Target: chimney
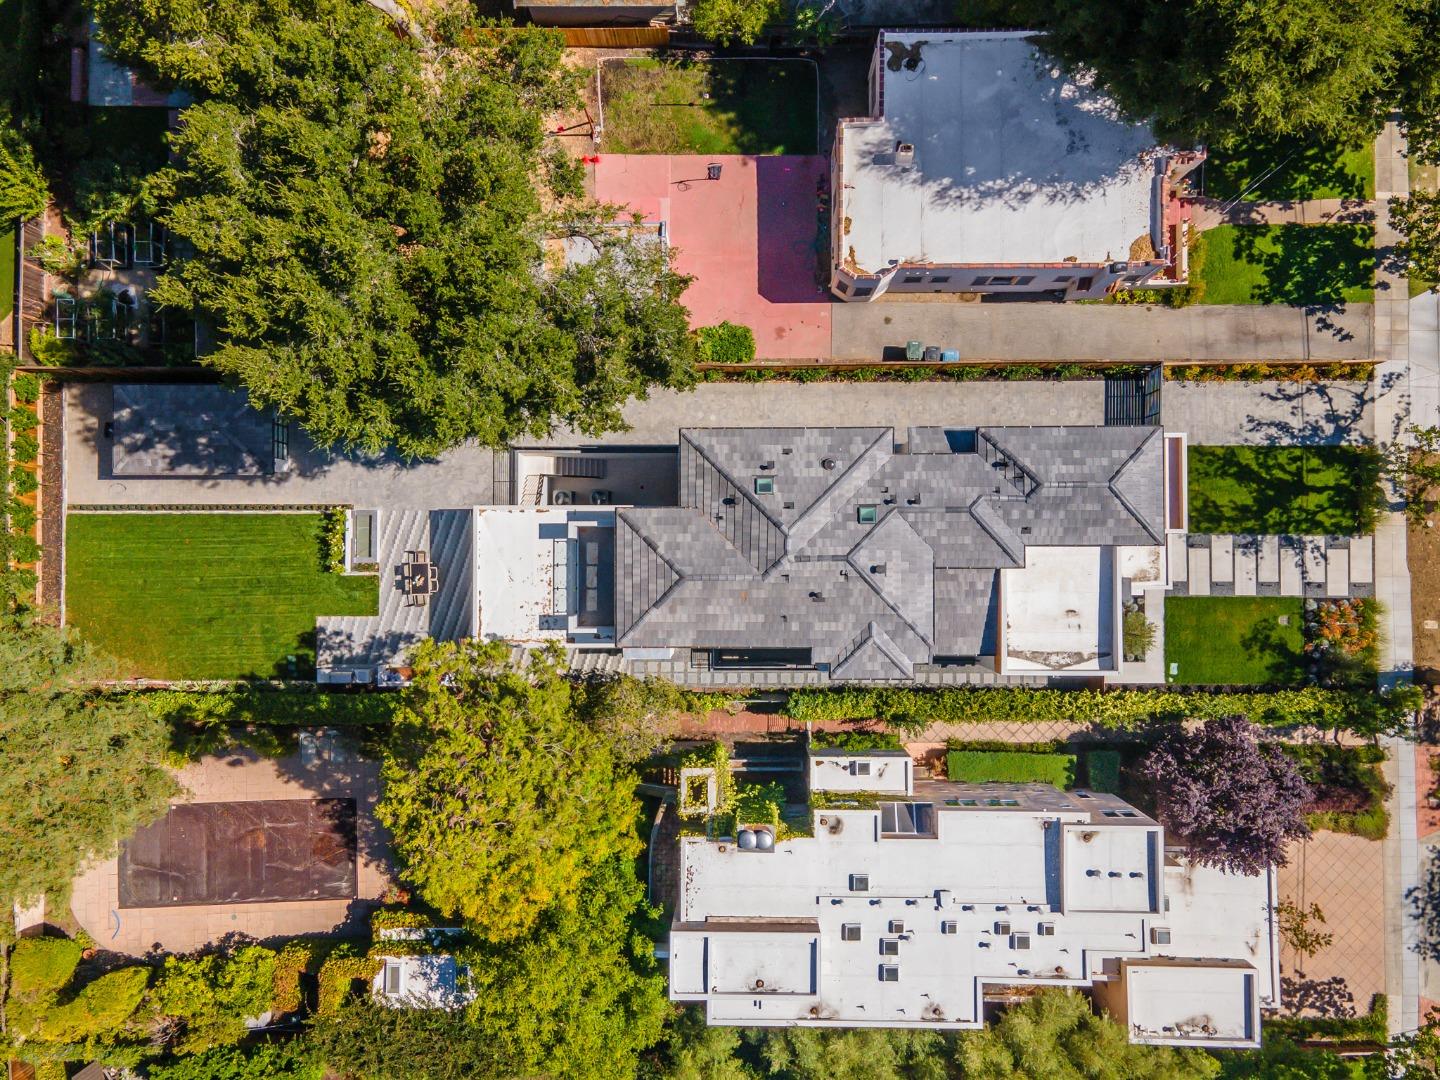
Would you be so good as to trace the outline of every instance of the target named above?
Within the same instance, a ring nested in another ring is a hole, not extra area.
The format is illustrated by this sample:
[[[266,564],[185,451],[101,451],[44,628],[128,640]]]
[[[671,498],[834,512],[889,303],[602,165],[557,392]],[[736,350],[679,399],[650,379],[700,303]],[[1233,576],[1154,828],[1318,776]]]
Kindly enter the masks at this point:
[[[914,164],[915,148],[913,144],[906,142],[899,142],[896,144],[895,157],[895,164],[898,166],[907,167]]]

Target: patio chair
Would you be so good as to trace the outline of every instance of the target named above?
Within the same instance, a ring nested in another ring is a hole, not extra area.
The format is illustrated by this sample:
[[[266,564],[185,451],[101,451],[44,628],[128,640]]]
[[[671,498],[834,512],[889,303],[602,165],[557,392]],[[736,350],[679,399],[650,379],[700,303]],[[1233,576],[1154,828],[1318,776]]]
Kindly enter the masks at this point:
[[[55,307],[55,331],[57,340],[73,340],[76,336],[76,313],[77,307],[75,297],[57,292],[54,297]]]
[[[438,591],[439,577],[438,565],[430,564],[428,568],[428,591],[432,593]]]

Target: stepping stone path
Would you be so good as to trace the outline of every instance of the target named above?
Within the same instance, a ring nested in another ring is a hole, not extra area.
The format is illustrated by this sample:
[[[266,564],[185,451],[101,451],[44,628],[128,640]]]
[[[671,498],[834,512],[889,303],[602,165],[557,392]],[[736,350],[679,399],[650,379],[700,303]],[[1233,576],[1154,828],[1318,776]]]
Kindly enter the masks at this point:
[[[1349,537],[1252,535],[1173,535],[1168,538],[1168,554],[1174,577],[1173,595],[1208,596],[1290,596],[1312,598],[1350,598],[1374,596],[1374,543],[1371,535]]]

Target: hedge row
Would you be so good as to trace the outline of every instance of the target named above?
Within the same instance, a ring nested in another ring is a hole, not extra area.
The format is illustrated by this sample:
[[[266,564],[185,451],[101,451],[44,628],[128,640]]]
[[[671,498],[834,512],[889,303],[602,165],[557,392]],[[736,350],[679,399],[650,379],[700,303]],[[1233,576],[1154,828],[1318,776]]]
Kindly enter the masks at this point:
[[[1346,729],[1365,735],[1403,731],[1419,702],[1420,692],[1411,686],[1388,693],[1309,687],[1271,692],[1243,693],[1211,693],[1165,689],[1143,690],[1061,690],[1023,687],[901,688],[802,690],[792,692],[783,711],[800,722],[824,722],[878,720],[917,726],[940,723],[1017,722],[1077,722],[1122,729],[1151,723],[1244,714],[1256,723],[1273,726],[1307,725],[1327,729]]]
[[[398,695],[382,693],[342,693],[321,691],[240,689],[232,691],[143,691],[145,702],[158,717],[169,722],[204,727],[214,725],[343,726],[366,726],[384,724],[390,721],[399,703]]]

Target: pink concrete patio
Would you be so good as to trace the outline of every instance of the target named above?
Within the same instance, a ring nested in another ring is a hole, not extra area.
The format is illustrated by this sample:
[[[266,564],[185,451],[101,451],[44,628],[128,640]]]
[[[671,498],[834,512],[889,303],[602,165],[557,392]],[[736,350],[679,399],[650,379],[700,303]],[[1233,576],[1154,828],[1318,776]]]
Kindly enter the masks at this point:
[[[234,932],[259,940],[329,932],[361,924],[390,882],[391,865],[387,837],[374,819],[373,810],[379,794],[379,765],[359,759],[341,749],[306,763],[298,755],[270,760],[246,750],[205,758],[180,770],[176,776],[194,803],[332,798],[354,798],[356,805],[356,898],[344,899],[197,905],[121,909],[117,857],[88,866],[72,884],[72,915],[103,949],[140,956],[156,948],[171,952],[190,952]]]
[[[649,221],[664,221],[671,246],[677,250],[676,269],[695,278],[683,297],[695,327],[726,321],[747,325],[755,332],[759,359],[820,359],[831,355],[831,303],[828,291],[816,281],[821,201],[828,199],[828,161],[819,156],[602,155],[595,169],[595,193],[600,201],[628,206]],[[709,164],[721,164],[720,180],[706,179]]]

